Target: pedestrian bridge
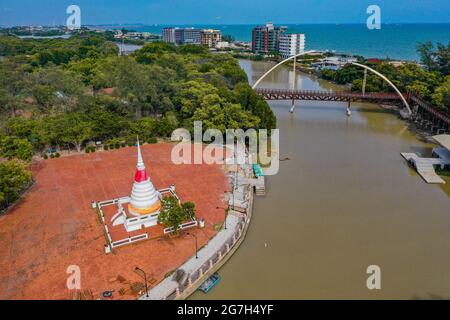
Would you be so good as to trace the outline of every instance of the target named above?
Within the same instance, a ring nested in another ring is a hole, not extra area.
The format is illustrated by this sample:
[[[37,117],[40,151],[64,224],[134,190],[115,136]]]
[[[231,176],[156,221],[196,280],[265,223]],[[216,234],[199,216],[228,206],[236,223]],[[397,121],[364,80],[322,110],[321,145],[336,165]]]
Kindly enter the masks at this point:
[[[367,93],[355,92],[337,91],[333,92],[325,91],[296,90],[282,89],[270,89],[258,88],[254,90],[266,100],[299,100],[322,101],[355,102],[367,102],[380,104],[401,105],[403,100],[395,93]]]

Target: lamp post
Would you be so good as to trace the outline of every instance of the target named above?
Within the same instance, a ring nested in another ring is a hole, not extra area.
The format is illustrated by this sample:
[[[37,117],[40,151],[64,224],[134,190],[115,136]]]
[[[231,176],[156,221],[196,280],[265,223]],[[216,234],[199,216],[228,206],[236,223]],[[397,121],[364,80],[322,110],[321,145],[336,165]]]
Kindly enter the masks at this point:
[[[147,277],[146,272],[138,267],[135,267],[135,272],[139,274],[138,271],[142,272],[145,283],[146,296],[147,298],[149,297],[148,290]],[[142,275],[141,276],[142,278]]]
[[[221,207],[217,206],[219,207],[216,207],[216,209],[221,209],[225,210],[225,215],[224,224],[224,228],[226,231],[227,227],[226,221],[227,217],[228,209]]]
[[[191,233],[187,233],[187,235],[193,236],[195,239],[195,245],[196,259],[198,259],[198,241],[197,236]]]

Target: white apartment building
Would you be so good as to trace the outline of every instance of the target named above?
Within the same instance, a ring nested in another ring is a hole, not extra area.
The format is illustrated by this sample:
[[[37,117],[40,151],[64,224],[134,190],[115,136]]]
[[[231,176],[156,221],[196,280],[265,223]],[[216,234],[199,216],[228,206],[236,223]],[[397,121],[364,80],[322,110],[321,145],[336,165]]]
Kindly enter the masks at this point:
[[[281,54],[283,58],[287,58],[301,53],[305,51],[305,35],[303,34],[282,34],[280,37],[279,49],[279,53]]]

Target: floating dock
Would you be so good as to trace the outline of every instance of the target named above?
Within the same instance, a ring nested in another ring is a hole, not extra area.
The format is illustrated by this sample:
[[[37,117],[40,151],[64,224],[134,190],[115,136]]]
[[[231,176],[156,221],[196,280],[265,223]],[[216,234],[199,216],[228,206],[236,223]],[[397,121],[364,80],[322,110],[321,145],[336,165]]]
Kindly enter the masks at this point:
[[[418,173],[427,183],[432,184],[443,184],[447,183],[435,172],[434,166],[444,166],[449,164],[447,159],[437,158],[424,158],[420,157],[414,153],[401,153],[402,156],[411,164],[415,167]]]

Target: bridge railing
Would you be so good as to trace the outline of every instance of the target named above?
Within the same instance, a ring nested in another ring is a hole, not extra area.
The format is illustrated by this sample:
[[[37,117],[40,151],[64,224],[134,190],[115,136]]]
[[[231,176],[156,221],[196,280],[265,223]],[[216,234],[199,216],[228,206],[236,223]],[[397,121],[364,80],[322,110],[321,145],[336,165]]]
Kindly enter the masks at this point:
[[[358,98],[370,98],[393,99],[398,100],[400,99],[396,93],[365,93],[365,94],[357,92],[339,91],[328,91],[306,90],[279,89],[269,89],[259,88],[255,91],[260,94],[273,94],[292,95],[315,96],[341,97]]]
[[[260,88],[255,89],[258,94],[265,95],[299,96],[308,97],[330,97],[354,99],[381,100],[400,100],[400,97],[395,93],[369,93],[342,91],[329,91],[307,90],[277,89]],[[426,102],[416,95],[408,92],[402,95],[435,117],[450,125],[450,116],[449,116],[438,110],[433,106]]]
[[[424,101],[419,97],[414,94],[411,94],[410,97],[411,101],[412,101],[420,107],[424,109],[431,114],[437,118],[443,121],[449,125],[450,125],[450,117],[439,111],[433,106],[428,103]]]

